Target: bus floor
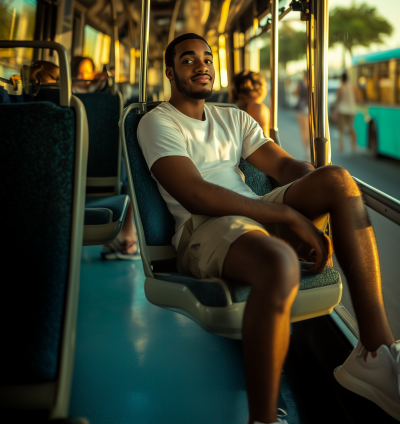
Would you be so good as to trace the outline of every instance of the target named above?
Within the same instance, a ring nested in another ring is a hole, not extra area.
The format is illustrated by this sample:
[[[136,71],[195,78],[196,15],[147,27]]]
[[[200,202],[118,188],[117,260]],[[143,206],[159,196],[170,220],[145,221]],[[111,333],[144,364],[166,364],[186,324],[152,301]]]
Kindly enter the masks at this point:
[[[207,333],[185,316],[162,309],[151,304],[146,300],[144,292],[144,275],[141,261],[101,261],[99,246],[83,247],[76,349],[69,416],[79,416],[87,418],[91,424],[127,423],[132,424],[206,424],[246,424],[248,417],[248,409],[242,357],[241,341],[227,339]],[[332,367],[325,373],[318,361],[307,357],[294,339],[282,374],[279,407],[287,411],[289,424],[355,422],[347,419],[337,401],[337,383],[333,380]],[[301,327],[301,322],[293,325],[292,330]]]

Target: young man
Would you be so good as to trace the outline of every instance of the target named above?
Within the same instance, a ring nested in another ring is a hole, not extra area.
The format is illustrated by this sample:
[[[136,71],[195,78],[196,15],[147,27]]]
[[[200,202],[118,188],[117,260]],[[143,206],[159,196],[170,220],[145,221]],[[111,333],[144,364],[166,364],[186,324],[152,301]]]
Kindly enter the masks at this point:
[[[245,281],[253,286],[244,315],[242,329],[245,371],[251,423],[277,423],[276,412],[281,370],[288,349],[290,313],[299,285],[299,265],[297,253],[307,259],[314,248],[314,270],[322,272],[331,253],[330,241],[317,226],[330,213],[336,255],[348,281],[360,329],[361,340],[347,361],[335,375],[342,385],[361,394],[373,393],[379,405],[400,421],[400,404],[398,387],[400,343],[396,344],[388,324],[383,304],[378,255],[374,234],[365,210],[360,192],[348,172],[338,166],[328,166],[315,170],[310,164],[295,160],[271,140],[265,138],[259,125],[244,111],[205,105],[205,99],[211,96],[215,74],[211,49],[203,38],[195,34],[186,34],[175,39],[167,48],[165,56],[167,76],[171,83],[172,99],[161,104],[142,119],[138,128],[138,138],[149,168],[157,182],[161,193],[176,221],[176,233],[172,241],[176,248],[179,271],[199,278],[220,277],[232,284]],[[241,156],[255,167],[278,180],[283,186],[260,198],[247,187],[238,168]]]

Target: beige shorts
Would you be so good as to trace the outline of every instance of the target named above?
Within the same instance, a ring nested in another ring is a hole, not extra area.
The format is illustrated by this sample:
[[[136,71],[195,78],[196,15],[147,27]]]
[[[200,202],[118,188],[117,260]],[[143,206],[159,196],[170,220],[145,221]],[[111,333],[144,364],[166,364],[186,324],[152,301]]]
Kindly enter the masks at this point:
[[[224,262],[230,247],[241,235],[251,231],[261,231],[268,236],[272,235],[288,242],[298,254],[299,258],[307,260],[312,250],[310,246],[302,241],[299,237],[284,224],[261,224],[247,217],[239,216],[212,217],[201,215],[192,215],[191,219],[185,222],[177,253],[177,262],[178,272],[201,279],[210,278],[221,278]],[[284,193],[294,182],[275,189],[264,196],[260,197],[260,201],[271,203],[283,203]],[[324,232],[329,216],[325,215],[314,224]]]

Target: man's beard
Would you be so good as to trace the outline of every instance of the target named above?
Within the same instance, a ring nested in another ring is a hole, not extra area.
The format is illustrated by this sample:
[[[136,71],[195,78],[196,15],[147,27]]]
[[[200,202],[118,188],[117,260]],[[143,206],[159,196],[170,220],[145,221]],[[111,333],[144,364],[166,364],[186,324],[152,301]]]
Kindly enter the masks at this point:
[[[176,72],[175,73],[175,80],[176,88],[177,88],[179,92],[191,98],[198,100],[203,100],[208,98],[212,96],[212,90],[205,88],[203,90],[195,92],[191,91],[183,81],[178,76]]]

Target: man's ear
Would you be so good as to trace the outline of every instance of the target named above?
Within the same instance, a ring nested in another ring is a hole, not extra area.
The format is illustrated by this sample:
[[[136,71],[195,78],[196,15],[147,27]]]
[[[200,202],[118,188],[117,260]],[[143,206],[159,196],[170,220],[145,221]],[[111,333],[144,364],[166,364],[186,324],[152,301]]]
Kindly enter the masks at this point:
[[[165,73],[167,77],[170,81],[170,83],[173,79],[174,81],[174,75],[173,68],[171,67],[167,67],[165,71]]]

